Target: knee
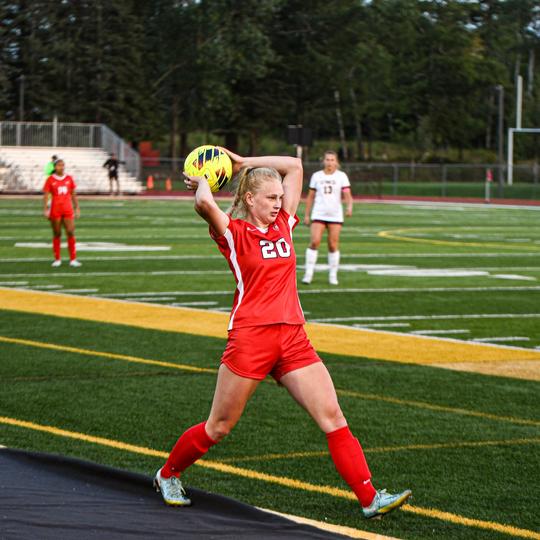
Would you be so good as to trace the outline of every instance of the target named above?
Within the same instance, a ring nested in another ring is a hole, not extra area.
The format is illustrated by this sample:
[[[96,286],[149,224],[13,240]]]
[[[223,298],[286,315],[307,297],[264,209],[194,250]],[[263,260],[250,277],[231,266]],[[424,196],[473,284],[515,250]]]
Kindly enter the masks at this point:
[[[337,403],[332,406],[328,407],[324,412],[323,422],[321,422],[321,427],[325,433],[329,433],[336,430],[341,428],[347,425],[347,422],[338,404]]]
[[[208,420],[206,424],[206,430],[210,438],[217,442],[223,440],[232,430],[234,426],[233,422],[229,420],[224,420],[214,421]]]
[[[311,240],[309,247],[309,248],[313,250],[317,250],[318,249],[320,244],[320,240]]]
[[[339,245],[338,241],[329,241],[328,244],[328,248],[329,252],[334,252],[338,251],[339,247]]]

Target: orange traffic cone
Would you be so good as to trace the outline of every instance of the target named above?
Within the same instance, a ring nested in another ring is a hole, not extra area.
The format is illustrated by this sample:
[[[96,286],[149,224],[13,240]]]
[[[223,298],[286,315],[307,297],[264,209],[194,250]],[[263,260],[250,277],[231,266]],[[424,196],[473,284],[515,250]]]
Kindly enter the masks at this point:
[[[165,181],[165,187],[166,191],[171,191],[172,189],[172,182],[170,177],[168,177]]]
[[[152,175],[149,175],[147,178],[147,189],[150,190],[154,189],[154,179]]]

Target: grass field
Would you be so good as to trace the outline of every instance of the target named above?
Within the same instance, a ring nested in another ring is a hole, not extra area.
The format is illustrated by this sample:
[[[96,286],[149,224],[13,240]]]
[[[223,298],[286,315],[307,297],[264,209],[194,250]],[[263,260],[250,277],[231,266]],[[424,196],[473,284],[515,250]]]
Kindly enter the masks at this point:
[[[363,444],[377,486],[393,490],[412,488],[415,499],[403,510],[380,522],[365,522],[327,455],[324,437],[281,388],[270,381],[261,385],[233,433],[187,473],[185,483],[278,511],[405,539],[445,539],[540,538],[538,513],[540,456],[539,360],[529,360],[516,378],[442,368],[417,363],[375,359],[358,352],[342,354],[338,340],[324,359],[334,379],[349,424]],[[391,332],[413,336],[458,340],[469,345],[474,357],[474,343],[498,344],[503,358],[477,366],[513,368],[509,359],[540,350],[540,210],[532,208],[420,204],[355,204],[355,213],[342,232],[340,286],[331,288],[322,267],[310,286],[299,285],[301,301],[308,321],[371,330],[374,342],[393,339]],[[225,338],[204,336],[206,312],[193,312],[194,320],[202,320],[200,333],[192,334],[146,327],[142,324],[105,324],[97,315],[80,318],[48,316],[39,296],[31,312],[5,305],[0,293],[0,444],[79,457],[152,474],[185,427],[206,418]],[[78,297],[117,298],[124,314],[143,312],[149,304],[173,306],[170,317],[184,316],[181,308],[228,312],[235,281],[187,200],[83,200],[77,231],[82,269],[50,268],[50,233],[37,199],[0,199],[0,287],[71,294],[65,301],[77,305]],[[300,266],[308,239],[308,229],[299,225],[295,237]],[[325,264],[326,249],[321,247],[319,262]]]

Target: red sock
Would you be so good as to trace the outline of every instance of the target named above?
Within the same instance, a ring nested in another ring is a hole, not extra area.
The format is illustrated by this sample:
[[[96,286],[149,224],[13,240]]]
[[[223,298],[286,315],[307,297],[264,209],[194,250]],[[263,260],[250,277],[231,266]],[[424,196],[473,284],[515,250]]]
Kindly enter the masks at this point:
[[[326,434],[330,453],[338,472],[354,492],[362,506],[366,507],[370,505],[376,493],[376,491],[371,483],[371,475],[363,451],[359,442],[352,434],[348,426],[347,426]]]
[[[61,245],[61,238],[59,237],[53,237],[53,251],[55,259],[55,260],[59,260],[61,257],[60,253]]]
[[[173,475],[178,475],[186,469],[206,453],[210,447],[218,443],[211,439],[206,432],[205,427],[206,421],[190,428],[180,437],[172,450],[166,463],[161,472],[162,478],[168,478]]]
[[[72,260],[76,259],[76,240],[74,236],[72,236],[67,239],[69,253],[70,255],[70,260]]]

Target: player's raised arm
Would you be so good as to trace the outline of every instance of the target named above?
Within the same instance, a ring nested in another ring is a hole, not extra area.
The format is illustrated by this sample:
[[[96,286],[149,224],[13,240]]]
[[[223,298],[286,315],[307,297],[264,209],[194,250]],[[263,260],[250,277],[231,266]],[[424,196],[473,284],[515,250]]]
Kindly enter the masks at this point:
[[[283,184],[284,195],[282,208],[290,215],[295,215],[298,207],[302,191],[303,175],[303,169],[301,159],[287,156],[271,156],[249,157],[242,157],[226,149],[224,149],[231,158],[233,162],[233,169],[235,172],[240,168],[248,168],[267,167],[276,169],[283,178]]]
[[[194,206],[196,211],[212,228],[218,235],[223,235],[229,223],[230,219],[228,215],[220,209],[215,201],[207,181],[205,178],[185,175],[185,183],[188,189],[195,191],[195,202]]]

